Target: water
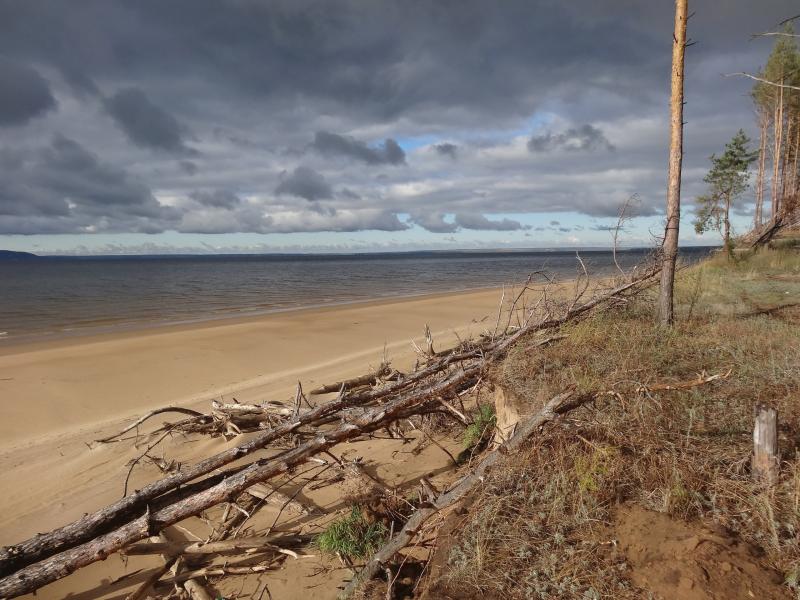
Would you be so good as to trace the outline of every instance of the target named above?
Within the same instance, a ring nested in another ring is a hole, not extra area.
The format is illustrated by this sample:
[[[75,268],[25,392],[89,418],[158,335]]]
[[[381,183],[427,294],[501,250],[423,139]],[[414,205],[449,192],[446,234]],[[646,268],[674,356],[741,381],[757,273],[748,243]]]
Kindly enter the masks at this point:
[[[46,257],[23,261],[0,261],[0,344],[37,338],[237,316],[245,316],[303,307],[339,304],[382,298],[471,289],[521,282],[532,271],[544,269],[563,279],[577,274],[575,251],[526,251],[522,252],[423,252],[403,254],[342,255],[261,255],[105,257]],[[614,270],[610,251],[581,251],[581,255],[592,274],[603,275]],[[644,260],[649,250],[630,250],[618,253],[622,267],[630,267]],[[693,261],[708,255],[709,248],[683,249],[683,259]]]

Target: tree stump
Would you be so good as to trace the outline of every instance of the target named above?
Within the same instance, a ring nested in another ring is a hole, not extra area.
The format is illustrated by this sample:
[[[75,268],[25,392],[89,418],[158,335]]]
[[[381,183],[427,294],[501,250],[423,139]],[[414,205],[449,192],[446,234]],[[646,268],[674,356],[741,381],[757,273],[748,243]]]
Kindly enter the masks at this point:
[[[779,469],[777,424],[777,409],[759,405],[756,409],[755,424],[753,432],[753,440],[754,448],[752,462],[752,475],[755,480],[763,483],[772,484],[777,480]]]

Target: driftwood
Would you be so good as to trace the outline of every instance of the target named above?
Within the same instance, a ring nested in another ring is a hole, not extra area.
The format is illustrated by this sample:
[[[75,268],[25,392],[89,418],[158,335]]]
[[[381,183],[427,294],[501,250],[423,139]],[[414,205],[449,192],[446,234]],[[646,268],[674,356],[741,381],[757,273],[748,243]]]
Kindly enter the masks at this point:
[[[398,414],[424,398],[443,394],[459,383],[478,375],[483,366],[476,365],[459,371],[422,390],[410,392],[385,405],[373,408],[364,417],[352,422],[345,422],[333,430],[320,433],[312,439],[274,459],[264,459],[256,461],[246,468],[208,489],[178,501],[154,512],[150,511],[112,531],[47,559],[19,570],[0,581],[0,598],[15,597],[35,590],[92,563],[103,559],[127,545],[145,538],[171,525],[240,494],[253,485],[287,472],[307,461],[309,457],[369,431],[373,431],[396,419]]]
[[[732,374],[732,368],[725,373],[720,373],[713,375],[706,375],[705,372],[700,374],[697,379],[683,382],[671,383],[663,383],[644,385],[638,386],[635,391],[638,393],[654,391],[669,391],[687,389],[707,384],[716,381],[726,380]]]
[[[136,428],[149,419],[157,415],[172,412],[186,414],[195,417],[204,417],[203,413],[198,411],[182,407],[171,407],[171,406],[153,410],[144,415],[128,426],[116,434],[102,439],[96,440],[99,443],[109,443],[119,438],[126,433]]]
[[[387,376],[391,373],[391,369],[387,363],[383,363],[375,372],[354,378],[330,384],[325,385],[310,391],[310,395],[319,395],[338,392],[343,389],[347,390],[374,384],[380,379]]]
[[[239,553],[247,551],[264,551],[268,550],[292,556],[296,558],[297,554],[282,547],[277,544],[296,543],[306,541],[302,538],[285,537],[281,538],[267,538],[251,537],[204,543],[200,542],[154,542],[133,544],[122,549],[123,555],[145,555],[158,554],[173,556],[189,554],[200,555]]]
[[[351,440],[385,427],[394,421],[427,411],[440,409],[441,401],[471,387],[482,376],[487,365],[500,357],[521,337],[532,332],[553,329],[588,312],[601,304],[613,302],[650,284],[655,271],[610,290],[583,304],[573,302],[561,316],[554,317],[548,313],[538,321],[531,322],[532,310],[512,333],[508,326],[496,336],[486,336],[475,342],[463,343],[449,352],[438,352],[421,368],[406,376],[391,377],[367,391],[341,392],[334,400],[288,418],[279,415],[280,421],[250,440],[169,475],[134,492],[111,505],[56,530],[0,550],[0,575],[8,575],[0,581],[0,598],[28,593],[140,540],[150,537],[166,527],[221,503],[233,501],[254,485],[288,472],[339,443]],[[247,465],[211,474],[229,463],[243,458],[287,436],[294,436],[305,429],[337,420],[341,421],[327,430],[305,431],[306,441],[271,458],[262,458]],[[342,412],[360,406],[367,407],[362,411]]]
[[[489,454],[481,461],[474,471],[446,492],[438,496],[431,506],[418,509],[406,523],[404,527],[379,550],[372,557],[359,574],[351,580],[339,598],[343,599],[351,597],[361,584],[377,576],[392,557],[406,546],[429,518],[438,512],[456,503],[483,481],[483,477],[487,470],[499,461],[502,456],[515,451],[547,422],[593,398],[590,394],[576,398],[572,392],[566,392],[555,397],[548,402],[545,407],[524,423],[515,434],[496,451]]]
[[[281,416],[289,416],[293,414],[293,409],[281,403],[275,402],[269,402],[257,405],[250,404],[230,403],[224,403],[214,400],[212,404],[213,411],[229,415],[240,415],[249,414],[260,415],[273,414]]]
[[[264,448],[273,442],[298,430],[304,425],[313,425],[351,405],[385,396],[365,394],[356,398],[342,396],[294,419],[283,423],[242,444],[221,452],[142,488],[112,504],[53,531],[0,550],[0,575],[4,575],[87,541],[136,516],[156,498],[202,476]],[[430,376],[447,366],[443,365],[426,369],[425,376]],[[216,482],[209,479],[208,488]]]
[[[184,584],[184,588],[188,593],[191,599],[192,600],[214,600],[214,598],[196,578],[190,578]]]
[[[137,490],[118,501],[93,513],[88,514],[72,523],[14,545],[0,549],[0,576],[5,576],[21,568],[87,541],[140,514],[156,498],[177,489],[194,480],[266,447],[272,443],[295,432],[306,426],[313,426],[323,423],[347,407],[368,404],[400,392],[445,370],[452,365],[481,357],[481,350],[470,349],[445,356],[409,376],[382,388],[351,395],[344,394],[290,420],[283,422],[242,444],[228,449]],[[215,482],[209,478],[204,485],[210,488]],[[201,481],[194,491],[205,489]]]
[[[302,515],[306,515],[316,511],[316,506],[311,510],[298,501],[276,490],[268,488],[262,484],[257,484],[247,489],[246,493],[266,503],[276,505],[282,506]]]
[[[222,565],[218,566],[210,566],[182,573],[170,578],[164,579],[164,583],[181,583],[185,581],[202,577],[213,577],[231,575],[242,575],[260,573],[272,569],[275,562],[271,561],[255,565],[239,566]]]
[[[166,561],[162,566],[156,570],[132,593],[125,597],[125,600],[141,600],[147,597],[147,595],[150,590],[172,567],[178,558],[176,557]]]

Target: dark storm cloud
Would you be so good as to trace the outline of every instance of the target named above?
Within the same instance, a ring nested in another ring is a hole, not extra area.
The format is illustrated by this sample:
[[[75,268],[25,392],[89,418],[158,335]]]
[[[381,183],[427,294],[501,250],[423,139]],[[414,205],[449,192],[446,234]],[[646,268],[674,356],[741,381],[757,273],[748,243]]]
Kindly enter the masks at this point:
[[[333,194],[332,188],[321,174],[308,167],[300,166],[293,170],[290,174],[285,175],[275,190],[275,193],[279,195],[290,195],[303,198],[309,201],[313,201],[331,198]]]
[[[56,101],[51,91],[48,83],[36,70],[29,66],[9,60],[0,56],[0,126],[11,126],[24,124],[56,107]]]
[[[107,112],[132,142],[137,145],[153,149],[176,152],[185,150],[181,126],[175,117],[153,103],[141,89],[135,88],[127,88],[117,92],[110,97],[104,100],[104,106]]]
[[[423,211],[411,214],[411,221],[415,224],[432,233],[451,233],[456,232],[459,228],[457,224],[445,220],[445,215],[442,213]]]
[[[515,231],[529,228],[517,221],[506,218],[499,220],[490,220],[485,215],[478,213],[469,214],[467,213],[459,213],[455,215],[455,224],[465,229],[476,230],[507,231]]]
[[[205,206],[220,208],[233,208],[241,203],[241,198],[234,193],[228,190],[216,190],[212,191],[207,191],[195,192],[190,195],[196,201]]]
[[[563,132],[555,135],[550,132],[542,135],[532,136],[528,142],[528,149],[532,152],[546,152],[558,150],[576,151],[587,151],[602,150],[611,151],[615,149],[601,130],[588,124],[575,128],[570,128]]]
[[[358,160],[371,165],[379,165],[383,164],[398,165],[405,163],[405,152],[394,139],[388,138],[380,145],[372,148],[363,142],[351,137],[323,131],[319,131],[315,135],[311,147],[321,154],[331,156],[342,156]]]
[[[137,231],[253,232],[403,230],[400,213],[430,231],[448,233],[487,221],[511,228],[484,215],[567,212],[615,218],[622,201],[635,191],[642,195],[641,215],[658,218],[664,203],[672,17],[672,3],[629,0],[532,0],[437,2],[334,0],[250,0],[212,3],[192,0],[76,0],[72,2],[0,2],[0,124],[14,124],[14,138],[0,138],[0,202],[4,232]],[[758,69],[768,54],[771,40],[750,41],[750,35],[796,13],[796,0],[730,0],[721,11],[717,2],[696,0],[689,34],[701,43],[688,49],[684,182],[687,199],[702,193],[708,155],[718,152],[738,127],[753,123],[747,82],[719,77],[719,73]],[[43,151],[34,149],[59,130],[70,138]],[[535,117],[552,118],[552,131],[530,130]],[[165,164],[163,153],[143,153],[134,146],[176,154]],[[96,119],[98,102],[114,119]],[[277,173],[302,161],[306,165],[279,177]],[[187,139],[203,153],[187,154]],[[459,140],[432,145],[428,140]]]
[[[434,147],[439,154],[443,156],[448,156],[454,159],[457,157],[457,152],[458,146],[452,143],[438,143]]]
[[[366,3],[356,0],[287,2],[282,0],[214,3],[185,0],[97,1],[83,0],[69,3],[4,3],[0,8],[0,22],[15,23],[0,39],[0,50],[48,61],[75,82],[78,72],[101,88],[103,80],[127,77],[183,83],[211,84],[238,96],[316,105],[377,120],[388,120],[412,111],[430,113],[434,123],[440,121],[439,111],[464,108],[471,118],[491,109],[499,119],[530,114],[532,107],[529,93],[545,81],[553,88],[573,77],[596,78],[616,73],[623,67],[653,65],[653,56],[645,51],[662,28],[638,18],[641,8],[588,18],[561,2],[513,0],[498,5],[478,0],[457,3],[419,2],[411,10],[400,0]]]
[[[177,217],[174,211],[159,204],[148,187],[119,167],[106,163],[72,139],[57,135],[49,145],[39,150],[6,157],[0,164],[0,232],[29,234],[38,232],[41,227],[49,233],[71,233],[105,231],[130,231],[152,233],[162,231]]]
[[[194,175],[198,172],[198,168],[195,162],[189,161],[180,161],[178,165],[180,169],[184,172],[189,175]]]

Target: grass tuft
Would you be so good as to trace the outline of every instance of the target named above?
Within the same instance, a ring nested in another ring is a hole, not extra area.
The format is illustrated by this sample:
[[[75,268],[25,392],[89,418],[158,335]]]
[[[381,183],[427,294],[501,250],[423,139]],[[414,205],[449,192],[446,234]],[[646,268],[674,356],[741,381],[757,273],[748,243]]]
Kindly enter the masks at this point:
[[[370,522],[365,518],[360,508],[354,505],[349,514],[332,522],[325,531],[316,538],[315,544],[323,552],[340,556],[346,559],[362,559],[374,553],[385,541],[387,534],[387,530],[384,524],[378,521]]]
[[[489,404],[483,404],[479,406],[473,422],[465,430],[463,436],[463,445],[468,449],[477,445],[493,432],[496,422],[496,417],[494,407]]]

